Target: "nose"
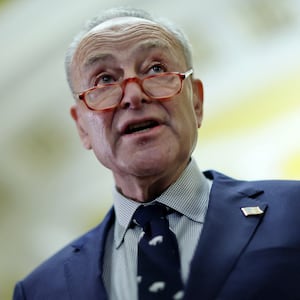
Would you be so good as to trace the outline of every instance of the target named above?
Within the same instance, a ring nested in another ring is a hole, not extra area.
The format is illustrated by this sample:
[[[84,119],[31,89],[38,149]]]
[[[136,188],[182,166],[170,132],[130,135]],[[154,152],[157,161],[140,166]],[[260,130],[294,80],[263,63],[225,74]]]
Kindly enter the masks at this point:
[[[122,99],[120,103],[121,108],[122,108],[129,109],[127,108],[135,109],[139,109],[146,103],[150,103],[151,101],[148,96],[144,93],[139,79],[135,77],[131,78],[129,78],[123,82],[123,95]]]

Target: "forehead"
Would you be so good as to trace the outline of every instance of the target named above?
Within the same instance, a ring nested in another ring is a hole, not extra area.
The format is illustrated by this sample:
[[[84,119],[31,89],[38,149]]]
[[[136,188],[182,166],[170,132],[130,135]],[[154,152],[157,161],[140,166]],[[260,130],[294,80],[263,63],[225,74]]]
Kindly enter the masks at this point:
[[[84,66],[88,64],[99,57],[108,55],[111,52],[118,50],[137,51],[155,48],[159,48],[169,52],[178,56],[179,54],[183,56],[182,47],[178,41],[170,32],[160,25],[151,21],[133,17],[121,17],[108,20],[96,26],[87,33],[82,39],[78,46],[74,56],[76,63]]]

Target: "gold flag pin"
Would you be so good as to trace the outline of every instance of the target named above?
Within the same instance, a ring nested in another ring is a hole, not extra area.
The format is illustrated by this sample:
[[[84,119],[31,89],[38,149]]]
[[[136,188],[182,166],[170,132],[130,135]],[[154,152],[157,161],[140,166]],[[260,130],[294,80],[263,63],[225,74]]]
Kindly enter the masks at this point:
[[[246,217],[248,216],[259,215],[264,213],[264,212],[260,207],[256,206],[257,207],[245,207],[241,208],[241,209],[243,213]]]

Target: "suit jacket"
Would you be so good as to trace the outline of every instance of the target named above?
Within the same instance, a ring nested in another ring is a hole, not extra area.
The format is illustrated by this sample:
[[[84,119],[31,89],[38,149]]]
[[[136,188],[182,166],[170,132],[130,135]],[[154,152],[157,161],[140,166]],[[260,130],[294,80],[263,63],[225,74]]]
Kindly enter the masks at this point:
[[[300,299],[300,181],[238,181],[214,171],[206,171],[205,176],[213,180],[209,204],[201,236],[192,261],[184,299],[189,300],[200,299],[207,300],[214,299],[237,300]],[[108,299],[102,280],[102,270],[105,241],[108,232],[116,219],[112,208],[100,225],[63,249],[35,270],[15,286],[14,300],[69,300],[101,300]],[[260,209],[253,215],[245,216],[241,209],[246,207],[255,207]]]

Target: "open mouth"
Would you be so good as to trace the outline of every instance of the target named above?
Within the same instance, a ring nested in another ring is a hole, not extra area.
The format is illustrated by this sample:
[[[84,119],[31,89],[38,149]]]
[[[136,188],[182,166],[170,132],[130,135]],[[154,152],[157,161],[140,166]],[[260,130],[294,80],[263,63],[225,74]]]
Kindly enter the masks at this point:
[[[152,120],[148,121],[147,121],[135,124],[131,124],[127,126],[124,133],[126,134],[130,134],[140,132],[146,131],[151,129],[159,125],[160,124],[156,121]]]

